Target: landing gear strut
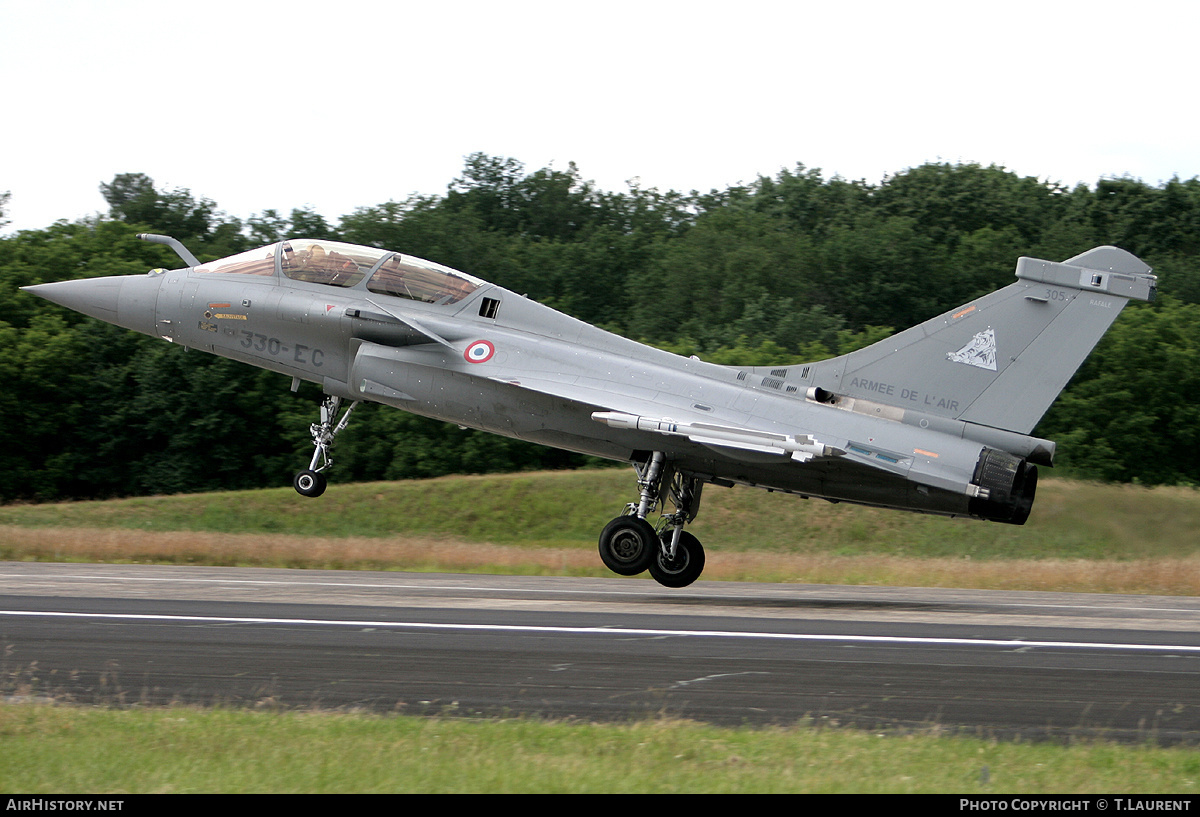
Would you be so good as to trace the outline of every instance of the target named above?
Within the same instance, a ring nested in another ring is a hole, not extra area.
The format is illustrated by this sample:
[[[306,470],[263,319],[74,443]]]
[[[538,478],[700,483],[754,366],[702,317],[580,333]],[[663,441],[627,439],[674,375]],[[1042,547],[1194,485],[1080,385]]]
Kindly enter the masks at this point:
[[[610,522],[599,536],[599,554],[607,567],[620,575],[630,576],[648,570],[655,580],[667,587],[681,587],[689,585],[699,577],[704,567],[704,552],[698,538],[683,530],[683,526],[694,519],[698,511],[702,485],[700,480],[676,471],[662,452],[654,452],[646,463],[635,463],[640,494],[638,503],[627,504],[625,513]],[[661,514],[657,527],[651,525],[646,519],[647,515],[661,508],[668,496],[675,508],[674,512]]]
[[[325,394],[320,411],[321,422],[310,425],[310,431],[315,449],[308,468],[295,474],[293,484],[295,490],[303,496],[313,498],[323,494],[327,486],[327,479],[323,472],[330,468],[333,462],[328,453],[336,435],[345,428],[353,409],[358,405],[358,401],[353,402],[344,412],[340,420],[335,423],[343,398]]]

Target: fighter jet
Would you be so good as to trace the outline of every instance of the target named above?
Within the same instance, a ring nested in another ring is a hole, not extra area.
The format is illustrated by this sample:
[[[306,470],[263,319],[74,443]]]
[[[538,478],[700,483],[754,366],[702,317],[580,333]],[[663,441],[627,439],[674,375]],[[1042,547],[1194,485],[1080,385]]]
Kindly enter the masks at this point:
[[[1021,257],[1013,283],[859,351],[828,360],[766,367],[722,366],[657,350],[602,330],[464,272],[398,252],[325,240],[288,240],[203,264],[178,241],[165,236],[141,235],[145,240],[171,246],[186,265],[181,269],[35,285],[23,289],[89,316],[155,337],[291,376],[293,392],[303,380],[319,384],[324,394],[319,421],[310,426],[315,451],[292,483],[301,496],[316,497],[325,492],[333,442],[360,401],[371,401],[467,427],[632,464],[637,475],[637,496],[599,534],[599,557],[617,575],[646,572],[663,585],[683,588],[703,571],[705,550],[685,526],[698,516],[703,485],[744,485],[833,501],[1023,525],[1034,503],[1039,466],[1052,466],[1056,444],[1029,434],[1129,299],[1154,300],[1157,279],[1140,259],[1117,247],[1098,247],[1060,263]]]

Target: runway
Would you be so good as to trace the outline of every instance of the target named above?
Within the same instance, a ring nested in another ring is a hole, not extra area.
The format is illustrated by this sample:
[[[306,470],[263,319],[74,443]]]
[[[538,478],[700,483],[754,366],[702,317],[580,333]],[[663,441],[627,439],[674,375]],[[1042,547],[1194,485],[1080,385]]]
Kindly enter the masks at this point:
[[[648,580],[563,578],[154,566],[0,563],[0,692],[11,698],[41,697],[103,704],[214,704],[488,716],[516,714],[594,720],[671,716],[729,725],[813,724],[954,731],[1001,737],[1100,736],[1118,740],[1200,744],[1200,598],[701,582],[672,592]]]

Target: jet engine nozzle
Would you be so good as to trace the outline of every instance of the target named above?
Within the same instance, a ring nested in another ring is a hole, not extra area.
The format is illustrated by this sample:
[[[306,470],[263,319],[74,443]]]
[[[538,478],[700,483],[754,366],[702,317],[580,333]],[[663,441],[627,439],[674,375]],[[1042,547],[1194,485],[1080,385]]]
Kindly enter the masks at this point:
[[[1027,460],[997,449],[984,448],[977,462],[972,483],[981,489],[980,494],[969,501],[969,510],[972,515],[985,519],[1019,525],[1025,524],[1033,504],[1037,482],[1037,465],[1030,464]]]

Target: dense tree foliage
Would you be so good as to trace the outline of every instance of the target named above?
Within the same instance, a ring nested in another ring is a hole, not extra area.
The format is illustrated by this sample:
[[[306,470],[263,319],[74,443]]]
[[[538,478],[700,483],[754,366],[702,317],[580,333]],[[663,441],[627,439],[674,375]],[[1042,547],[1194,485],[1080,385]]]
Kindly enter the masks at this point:
[[[1155,187],[1126,177],[1070,189],[976,164],[926,164],[870,184],[833,178],[801,166],[730,189],[688,194],[632,186],[624,194],[598,190],[571,165],[528,172],[517,160],[475,154],[442,196],[417,196],[359,208],[331,224],[312,209],[265,210],[242,223],[188,190],[161,190],[144,174],[122,174],[99,186],[111,210],[106,217],[0,237],[0,407],[11,431],[0,453],[0,499],[96,497],[283,484],[312,452],[307,433],[319,396],[314,386],[292,395],[286,378],[98,323],[19,292],[20,285],[179,266],[170,249],[135,240],[141,230],[175,235],[204,261],[290,236],[325,237],[395,249],[457,267],[621,334],[719,363],[757,365],[806,361],[852,350],[1011,281],[1015,259],[1024,255],[1060,260],[1100,244],[1116,244],[1144,258],[1160,274],[1160,300],[1129,306],[1035,433],[1060,441],[1060,462],[1070,473],[1104,479],[1195,484],[1200,477],[1200,251],[1200,180],[1174,180]],[[584,458],[364,405],[336,448],[341,479],[376,479],[579,465]],[[8,196],[0,193],[0,227]]]

